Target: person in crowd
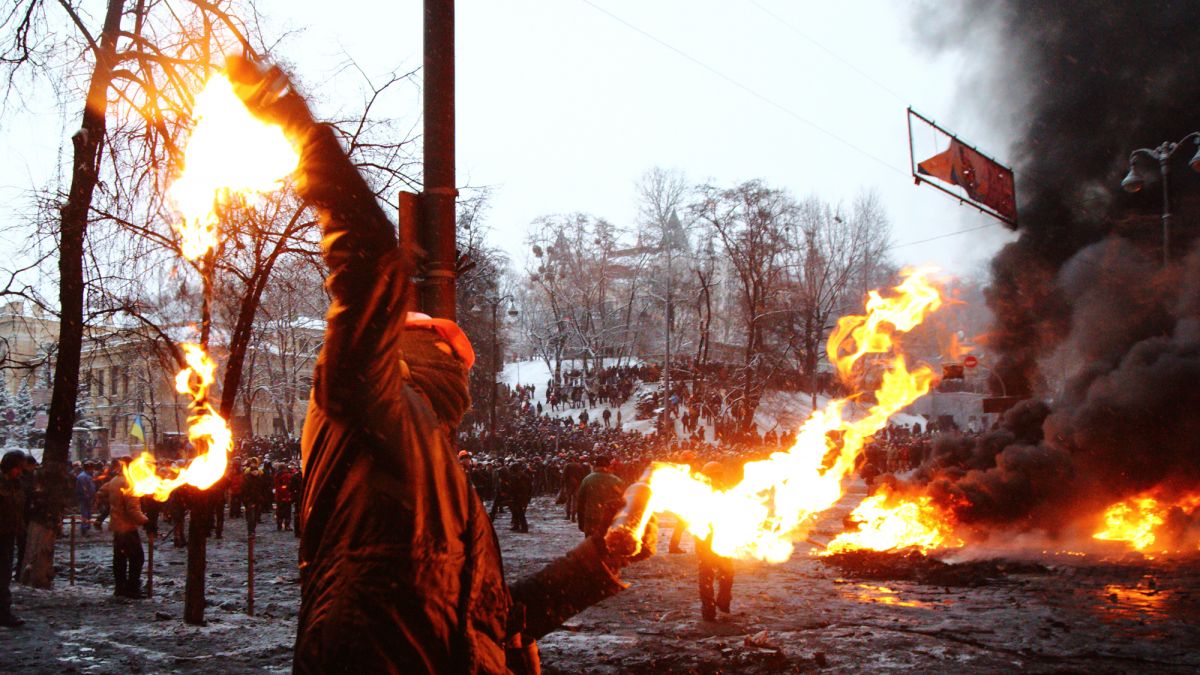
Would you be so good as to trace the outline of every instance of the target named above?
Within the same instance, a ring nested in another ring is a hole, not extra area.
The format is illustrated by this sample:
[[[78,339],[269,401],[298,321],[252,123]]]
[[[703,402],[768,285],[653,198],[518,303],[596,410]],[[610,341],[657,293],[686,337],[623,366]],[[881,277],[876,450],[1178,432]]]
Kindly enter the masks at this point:
[[[242,489],[242,501],[248,521],[252,521],[255,526],[261,523],[262,509],[270,504],[264,497],[264,493],[269,492],[270,488],[260,466],[260,461],[258,457],[251,457],[246,464],[243,474]]]
[[[187,546],[187,535],[185,524],[193,487],[185,484],[171,492],[168,498],[166,507],[168,515],[172,523],[172,538],[173,544],[177,549]]]
[[[706,621],[715,621],[717,609],[724,613],[730,613],[730,608],[734,571],[732,559],[715,554],[712,549],[713,534],[711,532],[704,540],[697,538],[695,547],[698,564],[698,581],[702,618]],[[718,462],[709,462],[702,468],[702,473],[710,478],[714,487],[718,489],[727,489],[728,483],[725,467]],[[717,588],[714,596],[714,582]]]
[[[303,493],[303,475],[296,463],[289,466],[291,476],[289,486],[289,490],[292,497],[293,527],[294,536],[298,539],[301,535],[300,506],[300,497]]]
[[[25,500],[24,490],[21,484],[21,476],[25,468],[25,454],[17,450],[9,450],[0,459],[0,626],[8,628],[20,627],[25,622],[12,613],[12,600],[10,587],[14,576],[14,569],[13,565],[17,539],[23,531]]]
[[[242,501],[244,477],[240,458],[236,458],[232,460],[227,471],[228,481],[229,517],[231,519],[241,518],[243,507],[243,499]]]
[[[493,479],[494,489],[494,497],[492,506],[489,515],[489,519],[494,523],[497,516],[501,509],[508,508],[512,512],[512,474],[510,467],[506,466],[501,466],[494,473]],[[513,517],[515,523],[515,514]]]
[[[292,475],[290,469],[286,465],[274,474],[274,487],[275,511],[277,531],[290,531],[292,527],[292,505],[294,498],[292,491]]]
[[[121,473],[120,468],[120,461],[114,458],[110,462],[95,478],[95,483],[98,491],[105,484]],[[97,530],[102,530],[104,521],[109,517],[109,504],[102,500],[97,500],[96,518],[94,524]]]
[[[92,510],[96,497],[97,489],[91,473],[91,467],[87,464],[82,464],[77,471],[75,478],[75,494],[80,513],[80,530],[83,535],[87,535],[91,529]]]
[[[594,470],[582,480],[578,489],[577,505],[579,529],[588,537],[603,537],[609,524],[623,503],[623,491],[625,486],[622,480],[610,471],[611,457],[602,454],[593,460]]]
[[[588,465],[573,461],[565,464],[562,470],[562,492],[565,498],[565,517],[574,523],[577,519],[577,508],[576,501],[581,481],[592,471]]]
[[[123,474],[119,474],[100,489],[100,499],[109,503],[110,511],[110,527],[113,537],[113,555],[114,595],[133,599],[143,597],[140,578],[145,558],[138,529],[150,522],[141,509],[139,498],[127,493],[127,480]],[[129,458],[123,458],[123,464]]]
[[[516,532],[525,533],[530,532],[526,514],[529,504],[532,498],[533,486],[529,469],[523,464],[517,464],[510,468],[510,484],[509,489],[510,509],[512,513],[511,529]]]

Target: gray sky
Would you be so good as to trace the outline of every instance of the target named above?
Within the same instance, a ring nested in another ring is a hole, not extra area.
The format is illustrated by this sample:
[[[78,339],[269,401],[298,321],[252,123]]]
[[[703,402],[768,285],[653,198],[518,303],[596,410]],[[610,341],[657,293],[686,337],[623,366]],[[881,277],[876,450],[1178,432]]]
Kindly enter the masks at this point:
[[[901,263],[933,263],[958,274],[978,268],[1010,237],[1000,225],[914,245],[904,245],[995,222],[930,188],[912,185],[904,109],[909,104],[1004,162],[1012,131],[991,127],[955,98],[965,63],[959,53],[937,55],[917,43],[910,16],[914,3],[869,1],[849,3],[766,0],[458,0],[457,11],[458,176],[460,184],[492,187],[491,238],[521,263],[526,224],[540,214],[585,211],[625,226],[634,220],[634,182],[653,165],[683,170],[691,182],[712,181],[725,185],[755,177],[796,194],[849,202],[861,189],[877,189],[894,225],[895,257]],[[359,97],[357,76],[343,69],[348,55],[371,77],[421,66],[421,1],[361,0],[336,4],[306,0],[261,0],[260,11],[276,31],[299,29],[280,46],[322,111],[353,107]],[[59,140],[76,128],[77,119],[61,120],[50,104],[32,103],[28,112],[9,111],[0,145],[8,160],[0,170],[0,198],[6,201],[55,174]],[[411,85],[385,101],[389,114],[419,125],[419,91]]]

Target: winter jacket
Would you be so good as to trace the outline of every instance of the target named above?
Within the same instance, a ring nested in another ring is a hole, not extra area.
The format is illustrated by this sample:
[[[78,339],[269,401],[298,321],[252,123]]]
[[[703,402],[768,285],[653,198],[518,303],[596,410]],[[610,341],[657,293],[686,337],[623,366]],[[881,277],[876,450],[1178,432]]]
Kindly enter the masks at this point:
[[[0,474],[0,536],[14,536],[21,533],[24,516],[26,496],[20,481],[11,479]]]
[[[498,543],[485,510],[457,462],[448,434],[469,405],[466,370],[435,330],[404,328],[407,288],[413,268],[397,245],[395,230],[328,127],[314,124],[303,101],[292,92],[264,104],[254,88],[240,85],[239,91],[262,113],[280,122],[302,151],[296,186],[319,211],[332,300],[302,437],[304,488],[302,497],[300,558],[302,597],[294,659],[295,672],[500,673],[507,671],[505,648],[513,602],[525,608],[515,629],[534,639],[575,613],[624,587],[604,563],[595,541],[589,541],[510,591],[505,584]]]
[[[102,502],[107,502],[110,507],[110,528],[113,533],[122,534],[135,530],[148,522],[148,518],[141,509],[139,498],[125,492],[127,481],[124,475],[119,475],[103,486],[98,493]]]
[[[578,490],[576,506],[578,514],[578,526],[581,531],[590,535],[601,535],[623,504],[623,481],[615,475],[604,470],[599,470],[590,474],[581,482]]]
[[[81,503],[85,503],[89,506],[93,503],[96,491],[96,486],[91,475],[81,470],[77,475],[75,480],[76,484],[76,492],[77,500]]]

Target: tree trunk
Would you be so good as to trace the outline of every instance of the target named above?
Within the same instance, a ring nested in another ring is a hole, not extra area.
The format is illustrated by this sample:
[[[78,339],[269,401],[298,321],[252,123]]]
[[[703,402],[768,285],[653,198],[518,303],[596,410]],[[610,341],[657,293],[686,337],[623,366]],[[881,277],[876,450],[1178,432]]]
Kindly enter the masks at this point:
[[[216,488],[195,491],[191,509],[187,550],[187,563],[185,584],[184,615],[185,623],[196,625],[206,625],[204,617],[205,601],[206,551],[207,541],[213,518]]]
[[[123,0],[109,0],[95,65],[90,82],[80,130],[73,137],[72,178],[68,198],[61,211],[59,269],[60,324],[55,372],[44,447],[43,468],[39,473],[39,488],[45,495],[45,507],[33,515],[26,547],[31,560],[22,572],[22,581],[40,588],[50,588],[53,576],[52,564],[54,544],[62,514],[70,495],[67,471],[79,382],[83,331],[84,275],[84,245],[90,207],[97,182],[100,147],[106,131],[107,91],[111,82],[116,46],[124,4]]]

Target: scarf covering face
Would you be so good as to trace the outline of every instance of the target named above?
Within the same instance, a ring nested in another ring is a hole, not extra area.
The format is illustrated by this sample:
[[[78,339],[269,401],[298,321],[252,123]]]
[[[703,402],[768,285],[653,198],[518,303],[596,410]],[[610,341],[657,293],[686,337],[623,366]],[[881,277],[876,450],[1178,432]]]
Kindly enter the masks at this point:
[[[401,349],[400,357],[407,366],[408,378],[413,387],[425,395],[439,419],[452,428],[457,426],[471,403],[468,386],[468,364],[459,357],[464,344],[472,363],[475,356],[469,342],[455,324],[445,320],[433,320],[451,326],[459,339],[446,340],[443,335],[447,327],[424,327],[419,323],[407,323],[400,341]]]

